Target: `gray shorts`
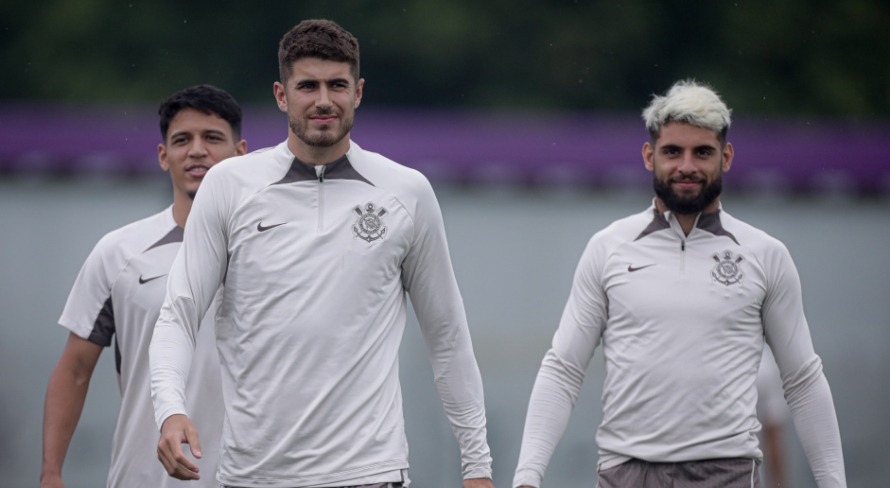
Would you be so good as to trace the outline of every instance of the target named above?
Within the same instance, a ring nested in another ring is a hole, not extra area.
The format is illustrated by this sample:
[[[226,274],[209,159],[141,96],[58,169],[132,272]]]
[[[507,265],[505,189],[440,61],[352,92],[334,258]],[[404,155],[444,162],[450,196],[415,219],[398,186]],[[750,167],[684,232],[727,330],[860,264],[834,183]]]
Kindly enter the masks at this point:
[[[635,459],[598,472],[597,488],[760,488],[758,465],[755,459],[739,458],[727,458],[673,463],[653,463]]]

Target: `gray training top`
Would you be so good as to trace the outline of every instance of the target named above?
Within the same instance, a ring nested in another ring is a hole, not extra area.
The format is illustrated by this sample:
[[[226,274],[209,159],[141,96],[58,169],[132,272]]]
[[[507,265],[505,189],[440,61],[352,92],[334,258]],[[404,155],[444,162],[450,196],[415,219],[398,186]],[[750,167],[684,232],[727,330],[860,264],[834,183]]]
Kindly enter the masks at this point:
[[[540,486],[546,466],[566,426],[594,349],[602,342],[606,374],[602,398],[604,416],[596,436],[601,470],[635,458],[653,462],[677,462],[719,458],[762,458],[757,436],[760,427],[755,414],[757,373],[765,339],[775,354],[798,433],[820,488],[846,486],[838,425],[830,391],[812,342],[803,310],[799,276],[785,245],[763,232],[721,211],[700,215],[687,237],[671,212],[658,213],[653,206],[643,212],[617,221],[592,237],[578,264],[570,296],[551,347],[545,356],[532,393],[514,485]]]

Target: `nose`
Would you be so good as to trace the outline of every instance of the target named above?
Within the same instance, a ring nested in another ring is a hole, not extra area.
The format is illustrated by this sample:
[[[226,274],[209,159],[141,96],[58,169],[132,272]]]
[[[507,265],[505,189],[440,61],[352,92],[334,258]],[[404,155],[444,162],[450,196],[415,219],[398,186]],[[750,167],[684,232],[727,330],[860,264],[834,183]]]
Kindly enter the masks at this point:
[[[694,163],[694,157],[691,151],[685,151],[680,162],[678,169],[681,173],[693,173],[696,171],[696,167]]]
[[[327,86],[322,85],[318,92],[318,96],[315,103],[316,107],[327,107],[331,106],[330,94]]]
[[[205,143],[201,137],[194,138],[189,147],[188,152],[189,157],[194,158],[201,158],[206,157],[208,153],[207,148]]]

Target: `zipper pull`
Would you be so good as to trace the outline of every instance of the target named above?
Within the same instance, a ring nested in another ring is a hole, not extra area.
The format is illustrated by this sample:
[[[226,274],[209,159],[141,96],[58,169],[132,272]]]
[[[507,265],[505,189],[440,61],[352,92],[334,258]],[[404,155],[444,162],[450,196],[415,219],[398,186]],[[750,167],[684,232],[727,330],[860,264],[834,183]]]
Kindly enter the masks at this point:
[[[324,174],[326,166],[327,165],[316,165],[315,168],[317,176],[319,182],[324,182]]]

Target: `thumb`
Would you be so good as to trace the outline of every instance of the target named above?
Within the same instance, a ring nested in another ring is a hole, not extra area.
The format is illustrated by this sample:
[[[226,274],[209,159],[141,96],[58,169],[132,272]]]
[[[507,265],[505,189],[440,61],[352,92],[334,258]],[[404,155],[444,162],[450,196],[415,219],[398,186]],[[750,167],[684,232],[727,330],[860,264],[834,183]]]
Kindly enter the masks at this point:
[[[186,437],[185,442],[189,444],[190,449],[191,453],[194,457],[199,459],[202,458],[203,454],[199,437],[197,430],[193,427],[186,430]]]

